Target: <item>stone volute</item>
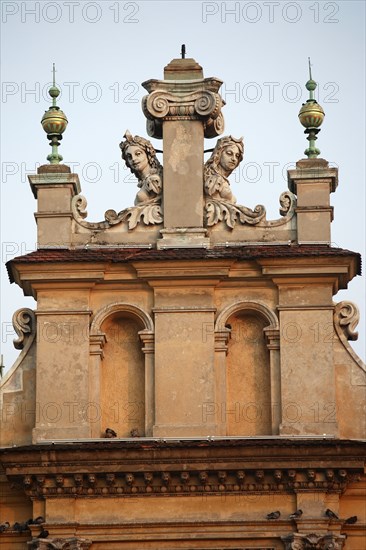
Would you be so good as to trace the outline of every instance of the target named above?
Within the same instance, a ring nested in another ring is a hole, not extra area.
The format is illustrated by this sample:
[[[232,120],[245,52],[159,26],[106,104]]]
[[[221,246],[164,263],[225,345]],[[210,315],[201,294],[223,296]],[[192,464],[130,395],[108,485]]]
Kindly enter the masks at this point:
[[[225,128],[221,109],[224,103],[218,91],[223,82],[216,78],[203,78],[202,67],[193,59],[174,59],[164,68],[164,80],[151,79],[143,83],[144,88],[150,93],[142,99],[143,111],[147,119],[147,130],[149,135],[156,138],[163,138],[164,148],[164,201],[163,208],[164,216],[163,243],[161,247],[165,247],[187,240],[192,246],[208,246],[208,241],[203,224],[203,167],[204,137],[211,138],[220,135]]]

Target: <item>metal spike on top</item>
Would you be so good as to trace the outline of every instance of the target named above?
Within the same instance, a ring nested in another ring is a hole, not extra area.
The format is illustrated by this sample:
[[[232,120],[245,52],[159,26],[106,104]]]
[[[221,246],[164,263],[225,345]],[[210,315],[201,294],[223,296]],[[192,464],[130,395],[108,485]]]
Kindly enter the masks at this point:
[[[186,52],[186,48],[185,44],[182,44],[181,49],[181,58],[184,59],[185,59]]]
[[[68,121],[66,116],[56,103],[57,98],[60,94],[60,91],[55,82],[55,65],[53,62],[53,84],[48,92],[52,99],[52,106],[45,113],[42,118],[41,123],[44,130],[47,134],[47,138],[50,140],[50,144],[52,148],[52,152],[47,156],[47,160],[52,164],[58,164],[64,159],[58,152],[58,147],[62,138],[63,133],[67,127]]]
[[[302,106],[298,115],[301,124],[306,128],[304,133],[308,135],[307,139],[309,142],[309,147],[304,152],[308,158],[317,158],[321,151],[315,147],[315,142],[325,115],[325,114],[322,108],[317,102],[314,97],[314,92],[317,86],[316,82],[312,78],[310,57],[308,58],[309,68],[309,79],[306,83],[305,86],[309,93],[309,99]]]

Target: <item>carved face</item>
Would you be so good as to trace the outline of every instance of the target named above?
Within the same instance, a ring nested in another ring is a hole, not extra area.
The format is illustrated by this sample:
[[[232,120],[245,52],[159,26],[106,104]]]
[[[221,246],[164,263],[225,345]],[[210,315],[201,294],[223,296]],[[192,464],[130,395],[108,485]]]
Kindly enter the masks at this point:
[[[282,473],[281,470],[275,470],[274,473],[274,478],[276,482],[277,482],[281,481],[282,477]]]
[[[207,472],[204,471],[199,473],[199,478],[202,483],[206,483],[208,479],[208,475]]]
[[[316,474],[314,470],[310,469],[308,470],[307,471],[307,476],[308,480],[312,481],[315,480]]]
[[[134,475],[130,473],[127,473],[125,477],[126,481],[126,483],[131,486],[134,481]]]
[[[134,145],[132,145],[127,148],[126,155],[126,161],[129,167],[130,167],[138,173],[142,175],[146,173],[146,169],[147,169],[149,165],[148,158],[145,151],[141,148]]]
[[[57,475],[56,478],[56,485],[58,486],[62,486],[64,483],[64,477],[61,475]]]
[[[93,485],[94,484],[96,483],[96,476],[93,474],[89,474],[88,476],[88,480],[89,484]]]
[[[106,482],[109,486],[110,485],[114,484],[115,480],[115,475],[112,473],[107,473],[106,476]]]
[[[26,487],[28,487],[32,485],[32,477],[28,475],[26,475],[25,477],[24,475],[23,482]]]
[[[262,470],[257,470],[255,473],[255,477],[257,481],[263,481],[264,477],[264,471]]]
[[[144,475],[145,482],[148,484],[151,484],[153,480],[153,474],[149,472],[146,472]]]
[[[325,474],[325,476],[328,481],[332,481],[334,478],[334,471],[330,469],[326,469]]]
[[[170,474],[167,472],[163,472],[161,476],[163,483],[168,484],[170,481]]]
[[[245,477],[245,472],[241,470],[239,470],[236,475],[238,480],[239,481],[243,481]]]
[[[218,477],[221,482],[222,482],[226,481],[227,475],[225,471],[219,471],[218,473]]]
[[[83,475],[81,474],[75,474],[74,477],[75,483],[77,486],[81,486],[83,481]]]
[[[189,478],[190,477],[188,472],[182,472],[180,477],[183,482],[188,482]]]
[[[225,172],[232,172],[238,165],[240,161],[240,153],[239,149],[236,145],[232,144],[224,148],[221,154],[220,161],[221,166]]]
[[[296,471],[294,470],[288,470],[288,476],[291,481],[294,481],[296,478]]]

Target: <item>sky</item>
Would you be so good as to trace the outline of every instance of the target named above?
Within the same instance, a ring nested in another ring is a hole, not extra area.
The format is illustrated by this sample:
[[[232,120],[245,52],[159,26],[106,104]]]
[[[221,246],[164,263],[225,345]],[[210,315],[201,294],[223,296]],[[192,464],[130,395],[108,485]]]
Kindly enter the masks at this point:
[[[8,281],[4,263],[13,257],[30,252],[36,248],[35,201],[26,177],[46,162],[50,149],[39,120],[51,104],[47,92],[52,79],[52,64],[56,63],[56,82],[62,92],[57,102],[70,120],[59,149],[65,162],[79,175],[83,194],[88,202],[88,221],[102,221],[106,209],[120,210],[133,204],[137,184],[121,159],[119,145],[126,130],[147,137],[146,120],[141,109],[141,98],[147,93],[140,84],[151,78],[163,79],[163,67],[180,54],[181,44],[186,44],[186,57],[192,57],[203,66],[205,77],[219,77],[224,83],[220,92],[224,99],[225,135],[243,136],[245,145],[244,161],[230,179],[238,203],[252,208],[257,204],[265,204],[268,220],[278,218],[279,195],[288,188],[286,171],[303,157],[307,142],[297,116],[301,105],[308,97],[305,84],[308,79],[308,56],[311,60],[313,77],[317,82],[316,98],[325,111],[325,118],[317,143],[322,156],[339,169],[339,187],[331,197],[334,213],[331,244],[365,254],[365,1],[316,2],[257,1],[239,2],[164,1],[3,1],[1,5],[1,74],[2,86],[1,109],[1,346],[7,371],[20,353],[13,349],[12,314],[20,307],[37,307],[32,298],[24,297],[21,289]],[[338,292],[333,301],[351,300],[360,307],[359,340],[351,344],[361,357],[365,358],[365,276],[352,279],[348,289]],[[205,148],[213,147],[217,140],[206,140]],[[162,142],[152,139],[153,144],[160,149]]]

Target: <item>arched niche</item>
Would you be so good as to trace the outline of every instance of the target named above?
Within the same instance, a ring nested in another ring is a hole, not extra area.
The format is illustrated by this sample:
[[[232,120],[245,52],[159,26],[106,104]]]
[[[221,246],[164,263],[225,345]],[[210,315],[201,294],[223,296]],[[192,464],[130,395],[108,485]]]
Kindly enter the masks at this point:
[[[225,358],[221,348],[221,370],[224,374],[221,378],[222,388],[218,392],[221,397],[221,402],[217,410],[221,416],[220,421],[226,434],[232,436],[254,436],[271,435],[277,432],[278,419],[274,419],[278,404],[274,404],[274,396],[278,396],[279,375],[278,368],[278,359],[273,354],[271,346],[278,332],[278,320],[275,314],[266,305],[254,302],[239,302],[228,307],[220,314],[216,322],[216,333],[222,342],[222,334],[226,335]]]
[[[98,366],[95,371],[98,381],[96,391],[91,392],[99,396],[100,426],[101,435],[108,426],[117,432],[118,437],[131,437],[132,433],[141,436],[148,435],[152,423],[153,405],[153,376],[152,363],[154,325],[149,315],[141,309],[130,304],[122,303],[115,303],[107,306],[97,313],[92,321],[90,334],[91,340],[92,355],[99,355]],[[95,352],[95,347],[99,347],[99,354]]]

